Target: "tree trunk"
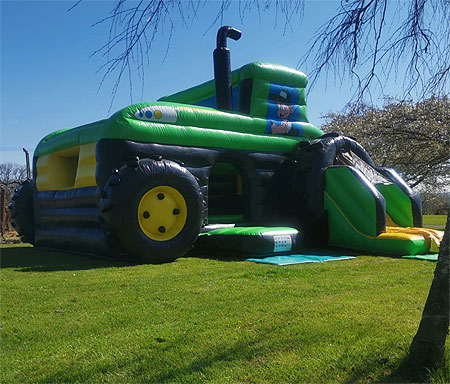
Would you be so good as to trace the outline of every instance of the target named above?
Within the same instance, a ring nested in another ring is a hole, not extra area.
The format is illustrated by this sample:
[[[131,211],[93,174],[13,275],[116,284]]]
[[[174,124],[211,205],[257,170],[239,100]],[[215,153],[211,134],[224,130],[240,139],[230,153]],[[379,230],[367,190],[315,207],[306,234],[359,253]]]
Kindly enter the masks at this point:
[[[434,274],[434,276],[418,330],[414,338],[410,347],[409,363],[417,372],[422,374],[435,367],[444,360],[445,341],[448,334],[450,313],[449,302],[449,278],[450,263],[449,240],[449,214],[447,221],[444,237],[440,247],[438,260]]]

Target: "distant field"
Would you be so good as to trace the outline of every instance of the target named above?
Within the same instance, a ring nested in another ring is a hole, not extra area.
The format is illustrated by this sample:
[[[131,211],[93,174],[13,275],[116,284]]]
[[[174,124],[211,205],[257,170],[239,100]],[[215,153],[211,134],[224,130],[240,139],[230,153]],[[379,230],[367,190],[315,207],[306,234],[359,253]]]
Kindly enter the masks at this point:
[[[233,260],[223,260],[215,258],[183,258],[166,265],[136,265],[32,248],[22,245],[2,247],[1,296],[1,366],[0,379],[2,383],[60,382],[169,383],[201,383],[372,382],[409,382],[415,378],[401,365],[418,326],[432,279],[436,263],[395,258],[362,256],[346,261],[280,267]],[[450,383],[448,368],[432,372],[428,382]],[[447,346],[447,368],[450,361],[448,341]]]
[[[447,219],[447,215],[423,215],[423,226],[435,229],[444,230],[445,228],[446,223]]]

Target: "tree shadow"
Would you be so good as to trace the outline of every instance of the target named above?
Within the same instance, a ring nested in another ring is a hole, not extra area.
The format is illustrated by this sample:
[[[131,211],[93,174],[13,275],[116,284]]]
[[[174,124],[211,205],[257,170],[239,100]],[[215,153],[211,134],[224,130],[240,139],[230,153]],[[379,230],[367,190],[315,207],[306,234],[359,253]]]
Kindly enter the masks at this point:
[[[81,366],[74,367],[70,370],[66,369],[60,369],[46,376],[42,382],[46,383],[53,382],[72,382],[76,381],[89,382],[95,377],[101,373],[117,373],[132,367],[131,372],[128,373],[129,377],[125,376],[125,379],[133,377],[133,381],[139,382],[160,383],[184,382],[187,377],[191,377],[204,372],[209,368],[218,363],[228,362],[230,363],[241,360],[245,360],[249,356],[253,356],[257,349],[258,341],[240,342],[231,343],[229,346],[212,351],[206,355],[194,360],[186,359],[182,359],[179,364],[173,364],[171,360],[166,361],[166,356],[178,353],[180,343],[185,341],[180,339],[169,341],[163,339],[155,338],[162,344],[163,350],[142,351],[131,357],[124,357],[101,363],[93,369],[88,369]],[[155,374],[147,368],[156,360],[165,362],[160,364],[169,368]],[[155,355],[159,352],[159,356]]]
[[[387,358],[381,356],[377,359],[369,358],[364,359],[364,365],[352,368],[353,374],[345,381],[348,383],[362,382],[387,383],[428,383],[430,372],[425,369],[420,370],[410,361],[408,352],[400,361],[391,361]],[[370,375],[381,368],[384,369],[383,375],[375,380],[376,379]]]
[[[379,379],[378,383],[429,383],[429,377],[430,372],[423,368],[420,369],[411,362],[409,354],[408,353],[397,365],[397,367],[383,377]]]
[[[0,268],[13,268],[17,271],[22,272],[42,272],[63,271],[84,270],[102,268],[118,267],[136,265],[135,263],[124,261],[97,257],[92,255],[78,254],[56,250],[34,247],[24,246],[0,248],[1,258]]]
[[[109,373],[113,375],[124,371],[137,382],[169,383],[174,382],[198,382],[198,374],[208,381],[207,374],[208,370],[216,365],[224,364],[241,366],[250,361],[261,359],[270,363],[271,356],[284,351],[282,346],[278,349],[269,346],[277,329],[274,329],[247,339],[218,343],[217,348],[198,354],[196,359],[181,359],[174,365],[173,356],[181,354],[179,346],[186,342],[185,336],[167,340],[159,337],[152,337],[157,343],[161,343],[161,348],[144,349],[135,355],[114,359],[100,363],[93,369],[86,369],[81,366],[75,367],[71,370],[65,369],[58,370],[45,377],[44,382],[59,382],[90,381],[100,373]],[[361,359],[360,366],[351,367],[352,373],[342,380],[347,383],[426,383],[428,379],[427,373],[421,374],[414,370],[410,365],[407,357],[400,361],[392,361],[381,356],[377,358],[368,355],[365,359]],[[155,360],[168,368],[154,372],[147,367]],[[289,382],[301,382],[301,376],[294,373],[289,378]],[[374,373],[380,370],[384,368],[384,373],[381,377],[373,378]],[[298,340],[298,347],[303,343]],[[349,370],[343,370],[344,375]],[[152,344],[151,338],[148,343]]]

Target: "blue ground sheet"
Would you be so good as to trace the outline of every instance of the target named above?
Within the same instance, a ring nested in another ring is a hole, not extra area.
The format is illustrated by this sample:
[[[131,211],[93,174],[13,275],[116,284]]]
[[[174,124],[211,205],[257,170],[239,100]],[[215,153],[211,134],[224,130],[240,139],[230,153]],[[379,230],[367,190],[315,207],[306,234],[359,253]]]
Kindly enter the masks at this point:
[[[432,261],[437,261],[438,259],[438,254],[427,254],[423,255],[412,255],[404,256],[401,258],[410,259],[414,259]]]
[[[249,258],[245,260],[260,263],[264,263],[283,266],[288,265],[304,263],[311,263],[320,262],[335,261],[346,260],[356,258],[352,256],[344,256],[322,255],[312,255],[296,254],[291,255],[287,255],[273,256],[262,258]]]

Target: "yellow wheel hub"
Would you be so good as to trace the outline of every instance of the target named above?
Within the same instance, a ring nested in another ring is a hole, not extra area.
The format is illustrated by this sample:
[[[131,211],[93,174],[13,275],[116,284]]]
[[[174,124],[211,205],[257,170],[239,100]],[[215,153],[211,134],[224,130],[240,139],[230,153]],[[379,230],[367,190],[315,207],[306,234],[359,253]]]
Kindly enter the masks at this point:
[[[141,230],[151,239],[157,241],[166,241],[171,239],[178,235],[186,224],[187,214],[187,206],[183,195],[175,188],[168,186],[158,186],[151,189],[144,194],[139,202],[138,211],[138,219]]]

